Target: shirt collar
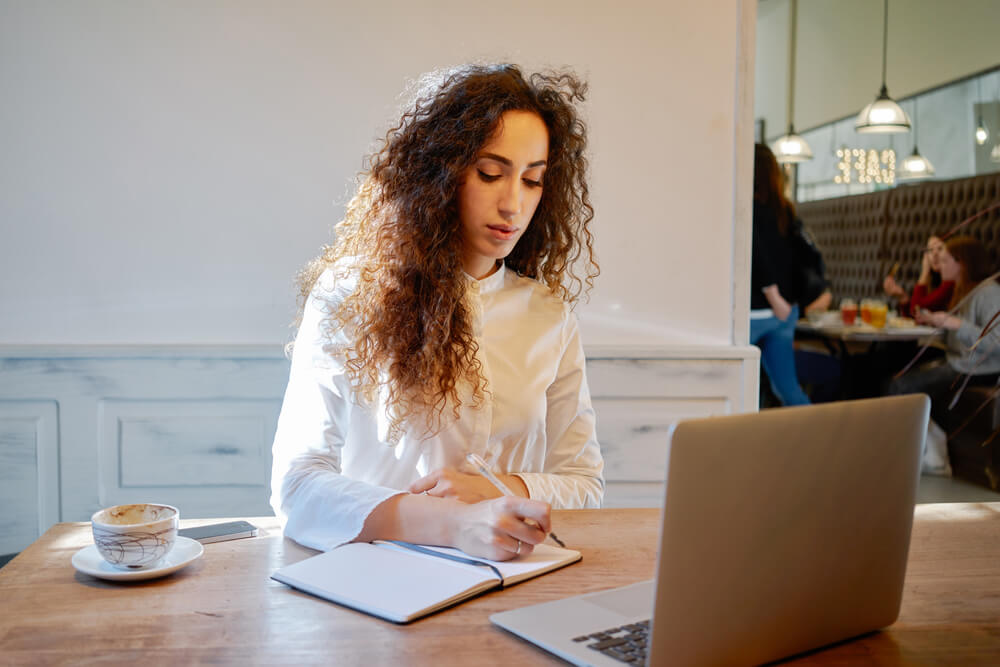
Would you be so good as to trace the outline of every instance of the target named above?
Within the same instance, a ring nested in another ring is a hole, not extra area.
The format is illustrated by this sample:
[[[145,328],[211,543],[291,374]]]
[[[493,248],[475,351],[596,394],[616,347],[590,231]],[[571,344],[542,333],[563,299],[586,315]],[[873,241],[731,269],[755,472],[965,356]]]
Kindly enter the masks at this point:
[[[492,274],[481,280],[477,280],[470,275],[463,272],[471,285],[475,286],[475,289],[481,294],[491,293],[500,290],[504,283],[506,269],[504,262],[501,261],[499,268]]]

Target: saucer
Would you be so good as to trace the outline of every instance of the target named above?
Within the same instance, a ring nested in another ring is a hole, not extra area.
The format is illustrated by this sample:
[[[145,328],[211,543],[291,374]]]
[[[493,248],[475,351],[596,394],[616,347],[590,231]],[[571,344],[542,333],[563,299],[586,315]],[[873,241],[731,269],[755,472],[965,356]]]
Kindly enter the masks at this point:
[[[79,550],[72,556],[72,565],[79,572],[102,579],[118,581],[131,581],[155,578],[165,576],[181,569],[199,558],[203,553],[204,549],[201,543],[195,540],[178,535],[173,549],[152,567],[140,569],[120,569],[110,564],[101,557],[96,546],[92,544]]]

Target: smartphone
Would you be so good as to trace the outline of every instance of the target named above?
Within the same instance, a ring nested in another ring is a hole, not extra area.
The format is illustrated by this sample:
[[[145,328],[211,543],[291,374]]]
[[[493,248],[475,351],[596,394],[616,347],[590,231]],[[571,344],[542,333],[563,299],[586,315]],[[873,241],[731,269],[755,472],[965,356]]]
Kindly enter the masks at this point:
[[[182,529],[178,530],[178,534],[198,541],[203,544],[250,537],[258,535],[258,528],[246,521],[235,521]]]

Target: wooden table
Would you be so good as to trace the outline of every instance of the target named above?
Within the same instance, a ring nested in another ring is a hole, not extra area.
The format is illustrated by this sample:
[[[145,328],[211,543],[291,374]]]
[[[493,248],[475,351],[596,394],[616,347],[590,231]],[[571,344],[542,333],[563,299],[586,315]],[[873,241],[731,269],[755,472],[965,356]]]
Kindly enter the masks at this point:
[[[225,663],[253,664],[486,665],[563,664],[558,660],[492,626],[487,617],[494,612],[652,578],[660,512],[651,508],[555,512],[559,535],[585,553],[582,562],[502,591],[492,592],[406,626],[394,625],[297,592],[268,578],[272,570],[314,553],[281,537],[273,518],[249,519],[262,528],[260,537],[205,545],[205,556],[185,569],[163,579],[130,583],[110,583],[77,573],[70,564],[71,554],[92,541],[88,523],[67,523],[54,526],[0,571],[0,664],[114,663],[165,664]],[[903,607],[899,621],[889,629],[795,659],[794,664],[997,664],[1000,659],[1000,503],[924,505],[917,508]],[[215,521],[182,521],[186,527]]]
[[[839,361],[839,398],[847,399],[872,397],[883,395],[887,384],[893,375],[915,358],[923,345],[930,345],[939,349],[942,344],[942,332],[931,327],[921,326],[877,329],[868,325],[861,324],[846,326],[838,322],[834,324],[812,323],[802,318],[796,325],[796,347],[809,350],[811,344],[828,352]],[[925,361],[933,357],[921,354],[921,359]],[[810,363],[808,358],[797,363]]]
[[[863,343],[913,341],[925,342],[940,337],[943,331],[927,326],[899,327],[884,327],[880,329],[862,324],[848,326],[841,324],[826,325],[814,324],[805,319],[800,319],[796,325],[796,333],[812,334],[848,343],[856,342]]]

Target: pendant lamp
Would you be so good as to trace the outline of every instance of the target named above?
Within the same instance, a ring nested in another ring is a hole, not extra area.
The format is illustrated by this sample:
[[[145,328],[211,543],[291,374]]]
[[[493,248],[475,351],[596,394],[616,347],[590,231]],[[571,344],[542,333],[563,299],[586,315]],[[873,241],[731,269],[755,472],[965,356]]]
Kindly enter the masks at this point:
[[[790,6],[789,33],[789,74],[787,100],[788,132],[775,141],[771,147],[778,163],[797,163],[813,159],[813,153],[807,142],[799,135],[795,133],[793,122],[796,45],[797,0],[791,0]]]
[[[856,131],[860,133],[897,133],[909,131],[911,126],[910,120],[904,111],[888,94],[886,83],[887,34],[888,20],[888,0],[884,0],[883,50],[882,59],[882,85],[879,93],[875,101],[865,107],[858,116],[855,125]]]
[[[904,159],[901,167],[897,173],[897,180],[916,180],[928,178],[934,175],[934,169],[929,160],[921,155],[917,147],[918,133],[917,129],[918,113],[918,101],[914,97],[914,145],[912,153]]]
[[[989,132],[984,123],[981,111],[982,106],[981,87],[981,76],[977,78],[977,96],[980,106],[980,111],[978,115],[977,124],[975,131],[975,138],[977,145],[983,146],[989,138]]]
[[[1000,141],[996,141],[990,152],[990,160],[995,163],[1000,163]],[[1000,86],[998,86],[997,93],[997,100],[1000,104]]]
[[[975,133],[975,137],[977,145],[984,145],[989,137],[989,133],[985,126],[981,115],[980,115]]]

